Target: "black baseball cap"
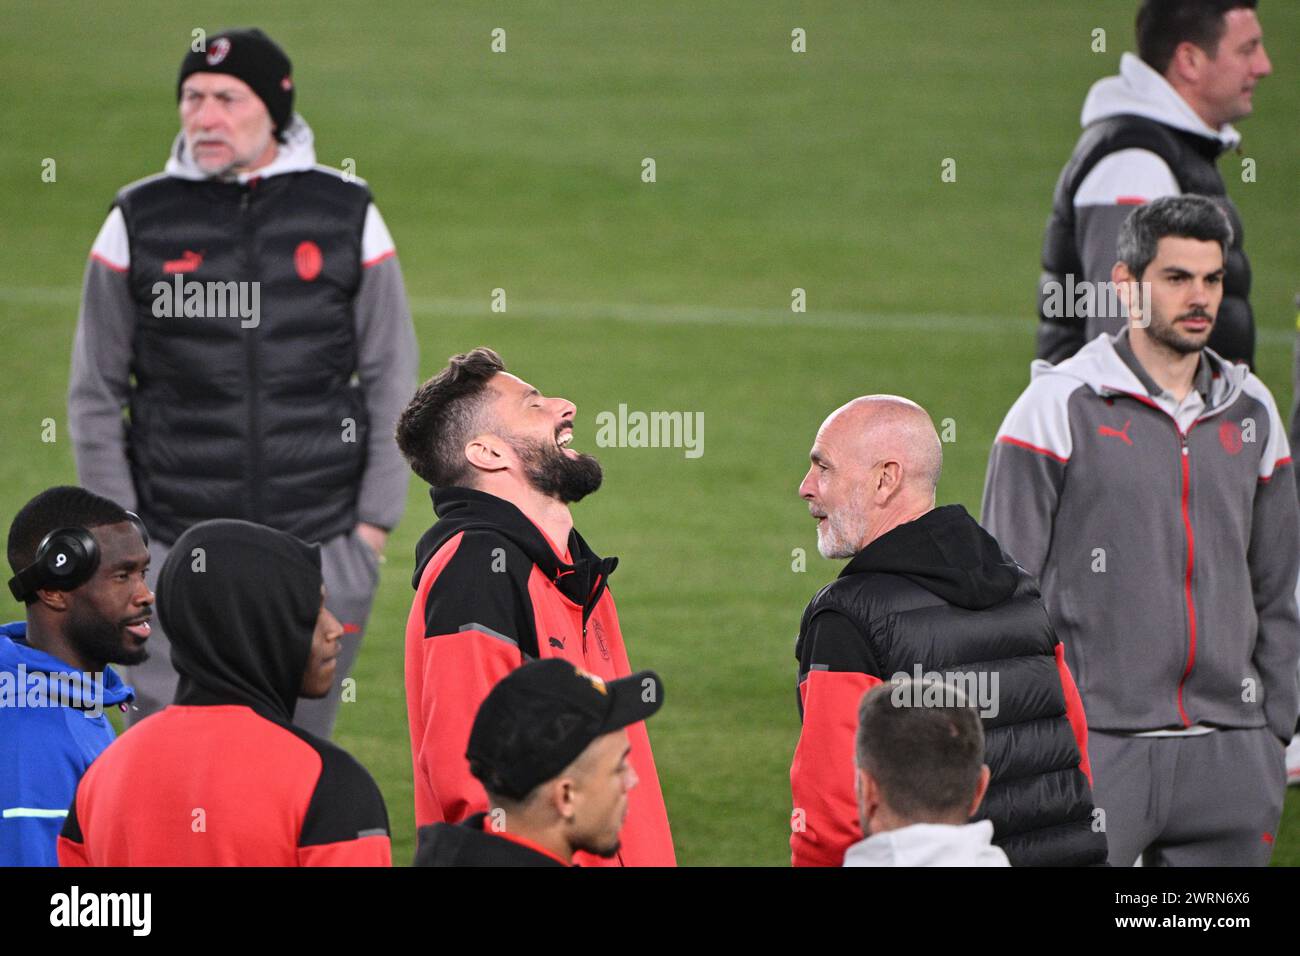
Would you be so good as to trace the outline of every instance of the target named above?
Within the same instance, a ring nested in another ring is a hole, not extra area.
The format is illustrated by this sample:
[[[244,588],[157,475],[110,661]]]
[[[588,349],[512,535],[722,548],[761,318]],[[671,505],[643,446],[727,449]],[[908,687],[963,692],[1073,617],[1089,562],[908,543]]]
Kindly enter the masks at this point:
[[[466,754],[473,774],[491,794],[520,800],[536,787],[556,776],[600,736],[644,720],[660,709],[663,699],[663,685],[656,672],[646,670],[609,683],[557,657],[531,662],[513,671],[496,684],[480,706],[473,725]]]

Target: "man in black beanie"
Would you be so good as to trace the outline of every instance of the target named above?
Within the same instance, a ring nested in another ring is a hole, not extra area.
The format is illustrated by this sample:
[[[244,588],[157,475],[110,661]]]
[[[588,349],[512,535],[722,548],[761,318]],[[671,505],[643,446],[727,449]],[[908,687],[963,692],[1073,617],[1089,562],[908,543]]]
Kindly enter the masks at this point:
[[[226,179],[237,173],[259,169],[273,162],[291,124],[294,93],[291,64],[284,51],[259,29],[229,31],[211,40],[202,51],[192,49],[183,60],[176,86],[187,150],[206,175]]]
[[[330,609],[344,625],[344,643],[332,690],[324,699],[301,702],[296,723],[328,739],[341,701],[357,699],[355,685],[345,681],[358,651],[378,581],[380,554],[403,509],[409,475],[392,437],[396,418],[416,384],[417,347],[394,244],[363,180],[316,164],[312,131],[294,110],[295,87],[289,57],[258,29],[226,30],[197,39],[182,60],[176,88],[181,127],[163,172],[121,189],[90,253],[72,359],[69,420],[81,484],[139,514],[150,532],[153,569],[161,567],[172,544],[187,528],[205,519],[230,518],[258,522],[320,545]],[[157,628],[150,661],[130,673],[138,697],[129,724],[170,703],[177,687],[165,633]]]

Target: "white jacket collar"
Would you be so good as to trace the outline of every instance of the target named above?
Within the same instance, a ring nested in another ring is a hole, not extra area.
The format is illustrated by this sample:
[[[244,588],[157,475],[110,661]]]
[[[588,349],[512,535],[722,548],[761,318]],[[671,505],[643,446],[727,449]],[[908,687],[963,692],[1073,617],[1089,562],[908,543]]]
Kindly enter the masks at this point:
[[[1103,333],[1088,343],[1073,356],[1055,365],[1041,359],[1031,362],[1031,380],[1042,375],[1054,374],[1069,376],[1086,384],[1100,396],[1119,393],[1146,396],[1146,388],[1113,347],[1116,336]],[[1224,407],[1236,398],[1249,375],[1249,368],[1244,364],[1228,362],[1211,349],[1205,348],[1202,353],[1215,375],[1207,408],[1211,412]]]
[[[991,845],[994,824],[985,820],[966,825],[916,824],[876,834],[854,844],[846,851],[844,866],[1010,866],[1003,850]]]
[[[315,166],[314,134],[299,114],[295,113],[290,123],[285,129],[285,142],[280,144],[276,155],[270,164],[256,170],[239,174],[237,180],[241,185],[254,178],[267,178],[280,174],[310,170]],[[201,170],[186,151],[184,133],[177,133],[164,169],[165,174],[184,179],[198,181],[211,178]]]
[[[1228,123],[1218,130],[1211,128],[1174,89],[1165,78],[1134,54],[1126,52],[1122,55],[1119,75],[1104,78],[1093,84],[1085,100],[1081,115],[1081,125],[1085,127],[1099,120],[1122,114],[1140,115],[1172,127],[1219,141],[1225,149],[1236,147],[1241,142],[1241,135]]]

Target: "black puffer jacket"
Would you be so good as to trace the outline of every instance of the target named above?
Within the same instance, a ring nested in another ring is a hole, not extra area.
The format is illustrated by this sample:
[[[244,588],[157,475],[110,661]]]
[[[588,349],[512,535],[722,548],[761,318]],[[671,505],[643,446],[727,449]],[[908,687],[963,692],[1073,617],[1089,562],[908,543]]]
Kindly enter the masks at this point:
[[[804,726],[792,771],[796,816],[792,841],[795,863],[837,865],[848,845],[860,838],[852,771],[857,702],[865,688],[898,675],[914,677],[916,671],[974,675],[975,686],[988,693],[981,710],[992,782],[975,819],[989,819],[994,823],[995,840],[1015,866],[1104,863],[1107,851],[1104,833],[1094,831],[1091,790],[1079,742],[1086,734],[1082,707],[1034,580],[1012,561],[960,505],[936,509],[879,537],[850,561],[836,581],[822,589],[804,612],[796,651],[800,664],[800,703]]]
[[[310,541],[325,541],[355,526],[358,488],[367,462],[369,422],[363,391],[351,379],[359,364],[353,307],[362,277],[361,242],[371,194],[363,185],[314,169],[240,183],[157,176],[125,189],[116,199],[131,236],[129,283],[136,303],[128,447],[140,514],[159,539],[170,544],[191,524],[214,518],[235,518],[265,524]],[[212,297],[216,314],[184,317],[158,307],[161,289],[174,289],[177,280]],[[230,304],[199,283],[218,283],[221,289],[257,291],[259,315],[247,320],[228,314]],[[192,265],[181,265],[182,254],[193,255]]]

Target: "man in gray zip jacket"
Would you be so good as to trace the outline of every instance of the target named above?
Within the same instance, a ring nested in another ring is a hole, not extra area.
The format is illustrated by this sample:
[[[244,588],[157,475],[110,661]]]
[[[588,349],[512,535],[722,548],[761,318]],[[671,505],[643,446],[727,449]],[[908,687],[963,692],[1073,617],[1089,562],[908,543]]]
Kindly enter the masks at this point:
[[[164,171],[120,190],[91,250],[73,352],[69,393],[69,422],[81,484],[139,513],[149,530],[155,577],[172,543],[190,526],[206,519],[231,518],[257,522],[321,545],[326,604],[346,629],[332,692],[322,700],[301,700],[294,716],[300,727],[329,738],[377,587],[379,555],[404,506],[409,475],[393,438],[394,421],[416,385],[417,347],[394,244],[363,180],[316,164],[312,132],[294,109],[290,60],[270,38],[256,29],[222,31],[194,44],[182,62],[176,88],[181,126]],[[177,682],[165,637],[155,625],[149,662],[130,672],[138,696],[129,724],[171,703]]]
[[[1140,854],[1150,865],[1264,865],[1269,859],[1285,791],[1284,755],[1300,706],[1296,667],[1300,652],[1295,586],[1300,563],[1300,513],[1286,432],[1270,392],[1244,365],[1228,363],[1205,347],[1221,299],[1225,252],[1232,242],[1229,222],[1212,200],[1190,195],[1164,198],[1136,209],[1120,230],[1119,261],[1111,275],[1132,319],[1127,330],[1098,337],[1057,367],[1036,360],[1031,383],[1006,416],[993,447],[984,491],[983,522],[1016,560],[1037,578],[1082,697],[1088,723],[1096,806],[1103,812],[1112,865],[1131,865]]]
[[[1168,195],[1199,194],[1214,197],[1234,224],[1234,242],[1227,255],[1224,295],[1211,347],[1232,361],[1254,362],[1255,326],[1249,298],[1252,271],[1243,246],[1240,218],[1217,166],[1218,157],[1241,144],[1241,134],[1231,125],[1253,113],[1253,90],[1272,71],[1253,0],[1143,0],[1136,16],[1136,53],[1123,53],[1119,73],[1093,84],[1081,110],[1082,133],[1058,180],[1042,249],[1037,356],[1055,363],[1072,355],[1099,333],[1116,333],[1125,325],[1122,311],[1099,309],[1075,291],[1106,280],[1114,262],[1118,229],[1134,205]]]

